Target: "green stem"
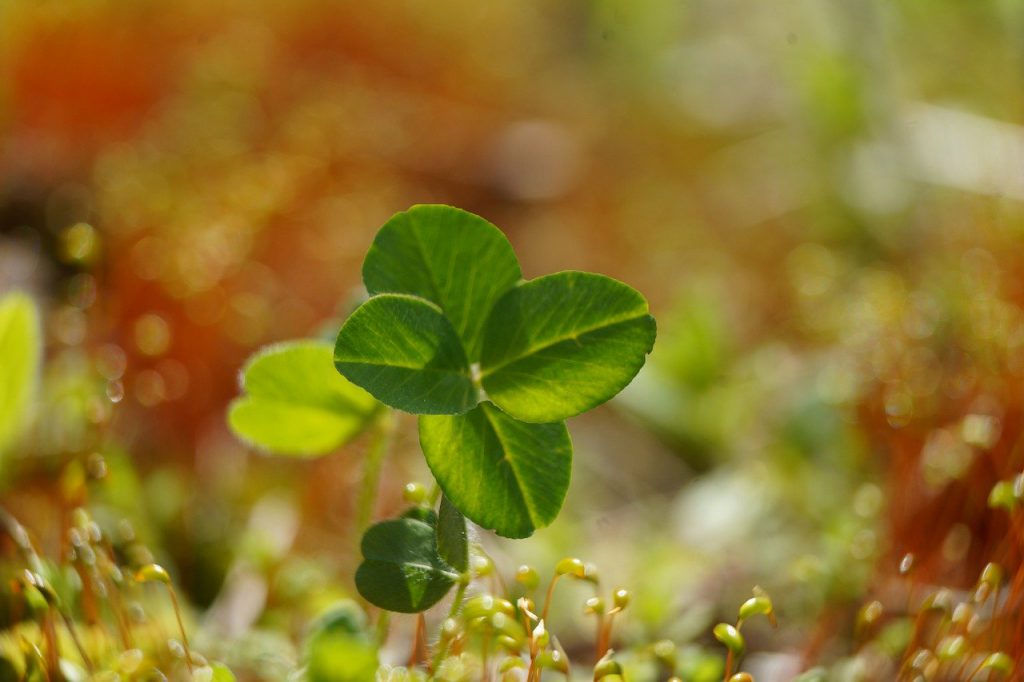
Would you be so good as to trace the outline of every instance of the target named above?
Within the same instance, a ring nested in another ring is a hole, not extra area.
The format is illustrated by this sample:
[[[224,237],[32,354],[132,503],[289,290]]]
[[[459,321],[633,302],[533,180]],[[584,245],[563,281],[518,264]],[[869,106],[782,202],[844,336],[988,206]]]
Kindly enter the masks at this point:
[[[383,462],[386,457],[392,443],[394,431],[394,415],[389,409],[378,420],[374,426],[373,431],[374,436],[365,460],[361,487],[359,492],[356,513],[356,523],[357,531],[360,535],[369,525],[374,512]]]

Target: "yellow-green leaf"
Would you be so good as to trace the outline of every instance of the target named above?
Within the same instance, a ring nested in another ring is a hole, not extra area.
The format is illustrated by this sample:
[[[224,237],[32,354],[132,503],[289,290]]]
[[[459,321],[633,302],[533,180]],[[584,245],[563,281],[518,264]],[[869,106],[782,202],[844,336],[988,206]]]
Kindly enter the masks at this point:
[[[332,452],[357,435],[369,425],[380,406],[367,392],[349,382],[334,370],[332,349],[329,343],[309,340],[284,343],[271,346],[254,355],[243,370],[241,380],[244,395],[233,402],[229,410],[228,421],[234,433],[244,440],[276,454],[315,456]]]

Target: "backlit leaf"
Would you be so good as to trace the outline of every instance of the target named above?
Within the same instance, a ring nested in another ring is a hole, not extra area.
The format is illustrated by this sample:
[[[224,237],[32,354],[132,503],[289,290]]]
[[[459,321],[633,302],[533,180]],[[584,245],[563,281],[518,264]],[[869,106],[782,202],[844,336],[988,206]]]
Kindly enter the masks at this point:
[[[320,455],[333,451],[354,437],[369,425],[380,406],[366,391],[352,384],[334,370],[330,344],[317,341],[296,341],[270,346],[253,356],[242,371],[242,389],[247,393],[234,401],[229,409],[228,422],[235,434],[256,446],[278,454],[299,455]]]
[[[401,293],[418,296],[438,305],[453,325],[471,363],[479,360],[482,329],[488,313],[497,299],[521,279],[521,271],[512,246],[501,231],[483,218],[451,206],[437,205],[418,205],[395,215],[380,229],[364,261],[363,280],[370,294]]]
[[[460,511],[477,524],[506,537],[521,538],[552,522],[561,508],[570,480],[572,452],[571,441],[564,423],[534,424],[517,421],[487,402],[465,415],[420,417],[420,443],[427,461],[442,491]]]
[[[499,300],[490,314],[485,330],[482,358],[482,385],[491,400],[511,416],[529,422],[554,422],[579,414],[610,399],[630,382],[642,366],[653,345],[656,330],[654,318],[649,315],[647,302],[638,292],[623,283],[601,275],[579,272],[560,272],[523,283],[512,289]]]
[[[394,408],[418,414],[457,414],[471,409],[477,402],[477,391],[470,377],[469,365],[455,330],[436,305],[418,297],[394,294],[382,294],[369,299],[350,316],[339,332],[335,348],[334,360],[337,370],[351,381],[364,388],[380,401]]]

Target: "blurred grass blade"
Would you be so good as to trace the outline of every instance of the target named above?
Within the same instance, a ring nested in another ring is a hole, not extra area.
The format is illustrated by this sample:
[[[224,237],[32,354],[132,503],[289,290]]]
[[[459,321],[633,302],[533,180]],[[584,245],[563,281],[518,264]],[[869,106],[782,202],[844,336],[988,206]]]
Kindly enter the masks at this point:
[[[12,447],[24,428],[30,416],[39,381],[39,375],[42,356],[42,344],[39,315],[36,305],[28,295],[20,292],[14,292],[0,299],[0,456]]]

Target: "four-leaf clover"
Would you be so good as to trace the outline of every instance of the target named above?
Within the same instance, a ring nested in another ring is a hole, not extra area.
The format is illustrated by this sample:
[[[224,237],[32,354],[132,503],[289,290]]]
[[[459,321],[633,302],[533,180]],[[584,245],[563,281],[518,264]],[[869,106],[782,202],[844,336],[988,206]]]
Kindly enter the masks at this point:
[[[340,330],[334,350],[334,365],[343,376],[393,408],[420,415],[420,441],[428,464],[446,498],[474,523],[508,537],[524,537],[553,521],[560,509],[570,480],[572,446],[564,420],[606,402],[633,380],[654,344],[656,326],[645,299],[631,287],[599,274],[567,271],[524,281],[513,248],[501,231],[480,217],[449,206],[421,205],[393,217],[380,229],[366,257],[362,275],[370,297],[349,318]]]

